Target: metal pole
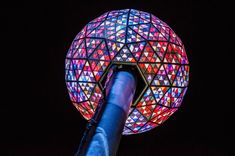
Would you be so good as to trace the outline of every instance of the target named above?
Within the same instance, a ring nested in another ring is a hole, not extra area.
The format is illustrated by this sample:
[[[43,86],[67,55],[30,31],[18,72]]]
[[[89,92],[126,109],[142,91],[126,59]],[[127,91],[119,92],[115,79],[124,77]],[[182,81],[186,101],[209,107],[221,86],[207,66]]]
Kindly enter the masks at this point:
[[[104,111],[98,124],[95,133],[92,138],[86,153],[86,156],[115,156],[118,148],[124,126],[132,100],[134,96],[136,87],[136,81],[134,77],[130,72],[124,71],[119,71],[115,76],[112,83],[109,84],[106,90],[106,94],[107,98]]]

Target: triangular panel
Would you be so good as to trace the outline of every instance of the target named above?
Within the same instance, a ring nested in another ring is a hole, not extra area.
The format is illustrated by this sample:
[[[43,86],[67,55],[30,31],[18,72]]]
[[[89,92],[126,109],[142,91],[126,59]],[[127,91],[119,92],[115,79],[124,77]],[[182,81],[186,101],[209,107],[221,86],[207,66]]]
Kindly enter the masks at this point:
[[[128,28],[126,36],[127,35],[126,39],[127,38],[126,42],[128,42],[126,43],[135,42],[144,41],[145,39],[134,31],[132,29]]]
[[[136,61],[127,47],[125,47],[127,46],[123,47],[119,53],[118,53],[114,59],[114,61],[118,61],[131,62],[136,62]]]
[[[189,77],[189,66],[181,66],[178,72],[174,82],[173,85],[173,86],[186,87],[188,85]]]
[[[175,103],[175,102],[180,96],[183,92],[184,89],[182,88],[178,88],[172,87],[174,88],[170,88],[164,96],[159,102],[159,104],[169,107],[171,107],[172,104]]]
[[[87,54],[88,58],[92,52],[93,54],[94,49],[96,49],[99,44],[103,41],[102,39],[88,38],[86,38],[86,40]]]
[[[152,86],[151,89],[154,95],[156,102],[159,102],[160,100],[165,94],[169,88],[170,87],[158,87]]]
[[[138,111],[140,112],[148,119],[150,119],[151,116],[154,109],[155,109],[156,105],[146,105],[148,106],[137,107],[136,109],[140,110]]]
[[[91,67],[92,70],[95,77],[98,82],[100,78],[105,70],[109,64],[111,62],[107,61],[103,61],[93,60],[89,60]]]
[[[120,50],[123,46],[124,44],[123,43],[115,42],[108,40],[107,43],[108,48],[110,55],[111,59],[115,58],[114,57]]]
[[[154,51],[148,43],[147,43],[144,49],[140,58],[139,62],[161,62],[161,61]]]
[[[175,101],[171,103],[171,107],[175,108],[173,107],[179,107],[181,104],[184,96],[187,90],[187,86],[186,88],[183,88],[179,96]]]
[[[91,83],[79,82],[79,84],[83,91],[87,97],[89,99],[94,89],[95,85],[94,83]]]
[[[170,29],[170,42],[174,43],[178,45],[182,46],[182,42],[179,38],[172,29],[171,31]]]
[[[148,105],[152,105],[156,104],[156,102],[153,94],[151,90],[149,89],[151,88],[148,88],[139,102],[138,101],[137,107],[140,107]]]
[[[147,39],[148,37],[150,26],[150,24],[139,24],[141,25],[137,25],[129,26],[129,27],[144,38]]]
[[[79,46],[77,43],[76,47],[74,44],[75,47],[73,47],[77,50],[74,50],[73,54],[73,58],[86,58],[87,57],[86,52],[85,40],[83,40]]]
[[[145,46],[146,42],[140,42],[136,43],[133,43],[127,44],[128,47],[131,53],[132,53],[136,60],[139,60],[139,56],[140,57]]]
[[[100,88],[98,85],[96,85],[94,91],[91,96],[90,99],[90,101],[94,110],[95,111],[99,101],[102,97],[103,96]]]
[[[71,101],[76,102],[81,102],[87,100],[87,98],[84,93],[83,91],[77,83],[78,82],[66,82],[69,93],[69,94]]]
[[[149,41],[150,44],[161,60],[163,60],[165,53],[167,49],[167,46],[168,42],[161,42]]]
[[[176,45],[175,44],[171,44],[171,42],[168,46],[166,54],[164,60],[164,62],[169,63],[180,63],[177,56],[178,50],[177,52]]]
[[[95,82],[95,79],[89,64],[87,61],[82,72],[79,78],[79,81],[90,82]]]
[[[141,17],[131,14],[129,16],[129,20],[128,24],[130,25],[134,25],[139,24],[139,18]]]
[[[177,109],[178,108],[169,109],[165,107],[164,107],[160,108],[158,112],[160,113],[158,114],[153,117],[152,116],[151,122],[159,124],[161,124],[167,120]],[[164,108],[165,109],[161,111],[161,109]]]
[[[126,124],[125,125],[134,132],[136,133],[147,121],[145,117],[144,119],[144,116],[136,109],[134,109],[130,115],[128,117],[126,121]]]
[[[74,70],[76,75],[76,79],[78,79],[82,71],[86,61],[85,59],[75,59],[77,60],[72,60],[72,62],[73,70]]]
[[[178,70],[180,66],[181,65],[169,64],[164,64],[165,69],[169,79],[171,83],[172,84],[176,76]]]
[[[158,29],[151,24],[150,26],[148,38],[150,40],[163,40],[168,41],[163,37],[162,33],[160,33]]]
[[[97,37],[104,38],[106,33],[105,28],[105,22],[102,22],[104,23],[100,23],[102,24],[97,27],[92,31],[91,32],[88,36],[87,34],[87,37]]]
[[[101,22],[93,22],[95,23],[91,23],[87,24],[87,28],[86,35],[87,36],[93,31],[101,24],[103,23]]]
[[[161,64],[159,63],[153,63],[155,64],[151,63],[139,63],[139,66],[141,70],[143,73],[143,74],[148,82],[150,84],[152,80],[158,71],[159,68]]]
[[[108,50],[104,41],[94,50],[95,51],[91,54],[90,59],[100,60],[104,60],[109,61],[110,59]]]
[[[155,85],[160,86],[158,85],[165,86],[169,86],[170,84],[167,74],[164,68],[164,65],[162,65],[158,71],[158,72],[153,81],[152,80],[152,85]]]

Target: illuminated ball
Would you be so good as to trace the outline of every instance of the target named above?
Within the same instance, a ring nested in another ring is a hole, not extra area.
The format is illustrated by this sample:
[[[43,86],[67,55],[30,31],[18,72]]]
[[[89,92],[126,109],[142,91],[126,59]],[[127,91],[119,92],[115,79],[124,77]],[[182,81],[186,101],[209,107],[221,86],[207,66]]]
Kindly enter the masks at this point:
[[[171,116],[178,108],[181,104],[184,96],[187,89],[189,77],[189,64],[184,47],[183,43],[171,28],[165,23],[155,16],[149,13],[132,9],[127,9],[123,10],[116,10],[105,13],[87,24],[77,35],[71,45],[66,57],[66,67],[65,78],[71,101],[85,119],[90,120],[96,109],[98,102],[103,95],[101,91],[103,86],[101,82],[104,78],[109,68],[113,64],[128,64],[133,65],[137,68],[145,83],[145,86],[138,97],[134,99],[123,131],[125,135],[130,134],[141,133],[152,129],[161,124]]]

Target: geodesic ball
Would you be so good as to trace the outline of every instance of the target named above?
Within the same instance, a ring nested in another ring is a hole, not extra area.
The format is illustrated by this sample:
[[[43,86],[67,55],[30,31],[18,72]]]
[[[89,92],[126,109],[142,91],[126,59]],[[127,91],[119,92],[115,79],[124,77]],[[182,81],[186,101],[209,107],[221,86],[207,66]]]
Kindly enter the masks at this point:
[[[71,45],[66,57],[66,71],[65,75],[66,83],[71,101],[85,119],[90,120],[96,109],[98,102],[103,95],[101,91],[103,87],[101,82],[105,77],[105,75],[112,64],[127,64],[135,66],[144,80],[145,86],[138,97],[134,99],[127,119],[124,127],[123,134],[130,134],[141,133],[152,129],[161,124],[171,116],[180,106],[188,86],[189,74],[189,64],[183,44],[179,38],[171,28],[165,23],[155,16],[149,13],[132,9],[127,9],[123,10],[116,10],[105,13],[87,24],[77,35]]]

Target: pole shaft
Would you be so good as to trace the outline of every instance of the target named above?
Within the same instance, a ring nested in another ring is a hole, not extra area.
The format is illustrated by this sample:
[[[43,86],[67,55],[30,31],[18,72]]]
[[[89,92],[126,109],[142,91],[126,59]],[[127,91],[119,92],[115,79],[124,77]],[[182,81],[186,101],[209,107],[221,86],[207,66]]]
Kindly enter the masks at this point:
[[[136,87],[136,82],[134,76],[130,72],[124,71],[119,71],[115,76],[112,83],[109,84],[106,90],[107,98],[104,111],[96,129],[95,133],[92,138],[87,151],[86,156],[115,156],[118,148],[122,133],[132,100],[134,96]]]

